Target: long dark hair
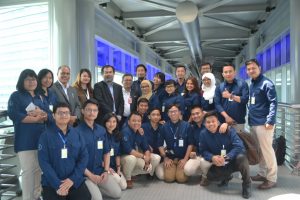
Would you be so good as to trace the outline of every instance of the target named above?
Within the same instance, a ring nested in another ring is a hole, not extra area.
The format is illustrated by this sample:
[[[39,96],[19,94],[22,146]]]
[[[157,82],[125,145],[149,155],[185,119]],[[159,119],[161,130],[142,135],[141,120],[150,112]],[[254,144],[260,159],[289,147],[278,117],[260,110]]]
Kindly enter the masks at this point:
[[[77,75],[76,80],[73,85],[74,86],[79,87],[77,88],[81,88],[81,75],[85,72],[89,75],[90,79],[90,81],[87,85],[87,87],[90,92],[93,91],[91,84],[92,82],[92,76],[90,70],[86,68],[82,68],[84,69],[81,69]]]
[[[22,71],[19,76],[16,86],[16,90],[21,92],[25,92],[27,90],[24,87],[24,80],[28,77],[34,78],[37,79],[37,76],[35,72],[31,69],[26,69]],[[37,87],[34,92],[35,93],[37,93],[38,87]]]
[[[122,139],[122,135],[120,131],[119,130],[119,122],[117,117],[116,114],[112,113],[106,113],[103,119],[104,124],[103,122],[103,124],[107,132],[106,122],[110,119],[113,118],[115,118],[117,123],[116,128],[112,131],[112,135],[119,141]]]
[[[191,92],[191,93],[195,93],[194,92],[198,94],[200,94],[200,90],[198,82],[196,78],[192,76],[193,77],[189,77],[186,81],[186,83],[190,80],[194,86],[194,88]],[[189,92],[186,87],[185,85],[184,92],[185,94],[189,93]]]
[[[40,70],[37,76],[38,85],[39,93],[40,91],[43,95],[44,94],[47,92],[43,90],[42,85],[42,79],[49,73],[51,74],[52,78],[52,82],[50,88],[53,84],[54,80],[53,72],[51,70],[47,69],[44,69]]]

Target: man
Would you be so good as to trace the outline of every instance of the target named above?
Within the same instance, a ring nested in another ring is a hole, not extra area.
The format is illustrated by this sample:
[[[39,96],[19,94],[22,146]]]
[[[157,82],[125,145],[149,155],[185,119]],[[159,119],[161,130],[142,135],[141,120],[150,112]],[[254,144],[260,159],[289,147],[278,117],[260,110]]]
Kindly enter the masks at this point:
[[[83,120],[76,129],[79,131],[86,144],[86,148],[88,152],[88,164],[86,169],[84,173],[86,177],[85,183],[87,186],[91,194],[93,200],[102,200],[102,194],[111,198],[121,198],[121,189],[118,184],[113,177],[112,174],[108,174],[109,170],[110,162],[110,151],[109,142],[106,134],[106,130],[101,126],[95,123],[98,113],[98,102],[94,99],[89,99],[84,103],[82,108]]]
[[[140,86],[142,81],[145,80],[146,80],[147,70],[147,68],[142,64],[138,64],[136,68],[136,75],[138,78],[138,80],[133,81],[131,88],[132,91],[133,105],[134,106],[132,110],[136,110],[136,107],[138,99],[142,94],[141,88]],[[151,83],[153,87],[153,83],[151,81]]]
[[[204,158],[200,163],[200,166],[203,173],[202,178],[200,185],[205,186],[209,185],[209,180],[223,179],[222,183],[219,186],[227,185],[229,180],[231,179],[231,174],[236,171],[240,171],[243,180],[242,187],[242,197],[248,199],[251,195],[251,185],[250,172],[248,160],[244,153],[245,149],[243,143],[236,133],[235,129],[230,128],[226,134],[221,134],[219,131],[219,125],[218,116],[216,112],[209,112],[204,115],[205,125],[206,129],[203,129],[200,135],[200,138],[198,146],[200,152]]]
[[[156,154],[151,153],[145,136],[139,132],[142,124],[142,118],[140,114],[136,112],[132,112],[129,116],[128,121],[128,125],[121,131],[123,136],[121,142],[121,150],[122,154],[121,159],[121,164],[123,168],[123,172],[127,182],[127,188],[133,188],[133,182],[131,178],[132,176],[140,174],[149,174],[153,176],[155,169],[160,161],[160,156]]]
[[[69,123],[72,125],[76,125],[79,120],[81,116],[80,107],[80,103],[76,89],[69,85],[70,75],[70,67],[65,65],[63,65],[58,68],[58,74],[57,72],[58,80],[53,85],[50,89],[54,92],[57,98],[57,102],[61,102],[66,103],[68,104],[71,110],[71,114]]]
[[[243,80],[236,78],[235,66],[231,64],[226,64],[223,68],[223,72],[222,74],[224,78],[224,82],[223,82],[216,88],[214,101],[216,110],[219,112],[222,117],[221,122],[225,122],[232,126],[238,132],[243,132],[245,127],[246,108],[249,98],[249,89],[247,83]]]
[[[259,171],[257,175],[253,177],[251,177],[253,181],[263,181],[263,183],[257,187],[260,189],[269,189],[276,186],[277,178],[277,163],[274,151],[272,147],[272,143],[274,134],[274,130],[276,121],[277,101],[277,97],[275,87],[272,81],[267,78],[262,74],[260,65],[255,59],[251,59],[245,63],[247,69],[247,73],[251,79],[250,92],[250,99],[248,117],[248,122],[250,126],[250,131],[255,137],[260,147],[262,153],[262,157],[259,166]]]
[[[106,65],[102,67],[101,72],[102,75],[104,80],[95,84],[94,87],[94,95],[95,99],[97,99],[101,113],[98,113],[98,116],[96,121],[98,124],[102,124],[103,117],[106,113],[110,113],[112,112],[116,114],[118,118],[119,122],[120,121],[123,115],[124,109],[124,101],[123,97],[122,86],[114,82],[113,81],[115,72],[115,68],[114,67],[109,65]]]
[[[83,139],[77,130],[68,125],[71,117],[71,111],[67,103],[59,103],[53,107],[53,117],[55,121],[41,136],[39,140],[39,149],[38,154],[39,164],[42,170],[42,183],[43,189],[42,196],[44,200],[58,200],[62,199],[81,200],[85,199],[88,200],[92,198],[84,182],[84,174],[88,161],[88,155],[85,144]]]
[[[124,110],[122,118],[119,124],[119,127],[123,127],[121,126],[126,122],[129,115],[133,108],[133,103],[131,91],[131,87],[133,79],[133,76],[130,74],[124,74],[122,78],[123,90],[122,88],[123,93],[124,105]]]
[[[176,85],[178,93],[179,94],[183,96],[186,82],[185,79],[186,74],[186,70],[185,66],[180,65],[176,67],[176,71],[175,72],[177,80],[176,81]]]
[[[201,64],[199,68],[200,76],[201,76],[199,81],[200,85],[201,88],[202,82],[202,76],[206,73],[213,73],[212,66],[210,63],[204,63],[202,64]],[[218,86],[221,82],[216,76],[215,74],[214,74],[216,82],[216,86]]]
[[[193,147],[192,140],[191,128],[188,122],[181,120],[181,113],[178,104],[172,104],[168,109],[168,115],[170,120],[163,125],[161,129],[161,136],[158,143],[159,147],[160,155],[165,159],[158,167],[163,169],[157,171],[164,172],[161,174],[157,174],[159,179],[165,180],[167,182],[174,182],[175,180],[180,183],[187,182],[188,178],[184,172],[184,168],[188,160]],[[166,144],[166,148],[164,147],[164,143]]]
[[[140,98],[138,101],[137,106],[137,111],[142,117],[142,123],[144,123],[149,122],[148,113],[149,106],[149,102],[148,99],[144,98]]]

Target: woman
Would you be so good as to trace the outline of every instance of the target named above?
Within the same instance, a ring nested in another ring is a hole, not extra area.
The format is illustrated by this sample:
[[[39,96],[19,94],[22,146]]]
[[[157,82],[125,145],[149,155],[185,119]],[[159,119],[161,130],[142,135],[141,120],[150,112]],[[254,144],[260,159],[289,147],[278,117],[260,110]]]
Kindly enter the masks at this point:
[[[77,76],[76,80],[73,85],[73,86],[77,91],[78,97],[82,107],[85,101],[93,97],[93,90],[91,85],[92,79],[91,73],[88,69],[84,68],[85,69],[81,69]]]
[[[216,87],[216,83],[214,75],[211,73],[205,73],[202,77],[202,92],[201,103],[203,110],[203,111],[207,112],[211,111],[215,109],[214,100],[215,91]]]
[[[154,107],[159,107],[160,105],[160,103],[158,97],[159,96],[153,95],[152,90],[152,85],[150,81],[148,80],[143,80],[141,83],[140,87],[141,87],[142,94],[139,98],[138,101],[143,98],[147,98],[145,99],[149,100],[149,107],[150,109]]]
[[[121,132],[119,130],[118,125],[118,121],[117,116],[113,113],[107,113],[104,117],[104,125],[107,133],[108,139],[110,146],[110,172],[118,183],[121,189],[124,190],[128,187],[127,186],[126,180],[124,176],[121,171],[120,152],[120,142],[122,138]]]
[[[41,192],[41,172],[38,161],[37,153],[38,145],[38,141],[41,134],[45,129],[45,124],[51,116],[51,111],[49,110],[49,106],[43,97],[38,93],[37,86],[37,75],[32,69],[24,69],[20,75],[16,87],[17,91],[13,92],[10,97],[8,103],[8,114],[14,125],[15,136],[14,147],[19,158],[22,171],[22,190],[23,200],[28,200],[39,199]]]
[[[161,96],[162,98],[165,92],[164,89],[165,78],[165,74],[161,72],[157,72],[154,76],[153,81],[154,85],[153,90],[153,94],[155,94],[160,100]]]
[[[38,81],[38,87],[40,88],[40,92],[41,94],[47,102],[51,111],[53,111],[53,106],[56,105],[57,101],[57,98],[54,92],[48,89],[53,85],[53,81],[54,79],[52,71],[48,69],[43,69],[41,70],[40,70],[37,77]]]
[[[189,77],[186,82],[185,88],[184,91],[184,96],[183,94],[184,100],[185,110],[183,115],[183,119],[186,121],[189,121],[191,112],[191,108],[194,106],[202,104],[201,103],[200,92],[200,88],[199,88],[197,79],[194,77]]]

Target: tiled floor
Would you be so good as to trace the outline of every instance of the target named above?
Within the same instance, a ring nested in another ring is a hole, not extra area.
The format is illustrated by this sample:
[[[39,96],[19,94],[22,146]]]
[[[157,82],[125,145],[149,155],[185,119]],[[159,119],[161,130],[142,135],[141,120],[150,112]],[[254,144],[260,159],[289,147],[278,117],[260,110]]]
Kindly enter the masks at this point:
[[[149,181],[144,177],[142,176],[137,179],[134,184],[134,188],[123,192],[121,200],[194,200],[200,199],[203,200],[238,200],[242,199],[241,194],[241,181],[236,173],[234,177],[227,187],[219,188],[216,183],[212,183],[207,187],[204,188],[199,185],[199,181],[197,177],[192,177],[188,184],[178,184],[176,183],[168,184],[158,180]],[[258,200],[300,200],[300,176],[291,175],[289,170],[285,167],[281,166],[278,173],[278,182],[277,187],[270,190],[261,191],[256,188],[259,183],[254,182],[252,186],[253,190],[251,199]],[[255,175],[256,166],[251,168],[252,175]],[[19,200],[22,198],[16,198]]]

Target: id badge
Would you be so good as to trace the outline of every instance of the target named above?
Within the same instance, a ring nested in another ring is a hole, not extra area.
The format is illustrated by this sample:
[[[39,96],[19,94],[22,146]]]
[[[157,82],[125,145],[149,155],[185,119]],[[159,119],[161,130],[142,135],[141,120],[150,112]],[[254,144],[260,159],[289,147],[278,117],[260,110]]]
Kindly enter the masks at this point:
[[[221,152],[221,156],[224,156],[222,157],[226,156],[226,149],[222,149]]]
[[[179,139],[179,147],[183,147],[184,145],[184,140],[183,139]]]
[[[112,147],[110,151],[110,156],[114,156],[114,149]]]
[[[163,104],[162,108],[162,112],[165,112],[165,106]]]
[[[97,144],[97,149],[103,149],[103,141],[98,141]]]
[[[233,99],[229,98],[228,101],[233,101]]]
[[[181,96],[184,96],[185,93],[183,92],[182,91]]]
[[[49,109],[52,113],[53,111],[53,105],[49,105]]]
[[[251,104],[255,104],[255,97],[253,97],[255,96],[251,97]]]
[[[131,104],[132,102],[132,98],[130,96],[128,99],[128,104]]]
[[[62,150],[61,148],[61,158],[64,159],[68,158],[68,152],[67,148],[63,148]]]

